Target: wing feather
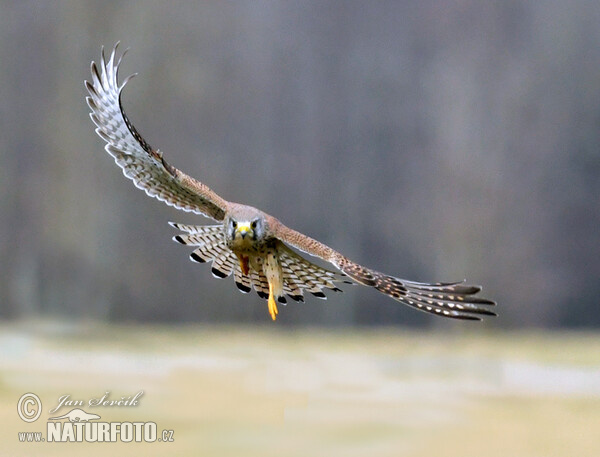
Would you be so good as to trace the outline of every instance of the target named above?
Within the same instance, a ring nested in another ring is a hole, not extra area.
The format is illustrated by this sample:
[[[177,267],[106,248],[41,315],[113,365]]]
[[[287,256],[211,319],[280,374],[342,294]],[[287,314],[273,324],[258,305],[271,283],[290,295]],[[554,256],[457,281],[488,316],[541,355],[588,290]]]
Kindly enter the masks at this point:
[[[404,280],[369,269],[350,260],[338,252],[318,241],[289,228],[273,218],[269,222],[271,229],[279,240],[309,254],[320,258],[331,263],[356,283],[372,287],[395,300],[418,310],[448,318],[467,320],[481,320],[483,316],[497,316],[491,309],[496,304],[492,301],[475,295],[481,291],[480,286],[466,284],[462,282],[450,283],[422,283]],[[311,292],[314,274],[309,269],[307,274],[302,274],[303,268],[295,268],[290,264],[292,272],[304,285]]]
[[[365,267],[355,263],[342,256],[338,259],[341,270],[357,282],[374,288],[397,301],[421,311],[449,318],[467,320],[481,320],[481,316],[497,316],[488,308],[494,306],[495,302],[473,295],[481,291],[480,287],[466,284],[462,282],[454,283],[419,283],[396,278]]]
[[[91,81],[84,82],[88,91],[87,103],[91,110],[90,117],[97,127],[95,132],[107,143],[105,149],[111,155],[126,177],[132,180],[137,187],[145,191],[148,195],[184,211],[201,214],[219,221],[223,220],[228,203],[204,184],[192,178],[166,162],[161,152],[149,145],[130,122],[122,106],[121,99],[122,90],[133,75],[127,78],[119,85],[118,80],[118,71],[124,52],[116,60],[117,42],[107,61],[103,49],[100,63],[91,62]]]

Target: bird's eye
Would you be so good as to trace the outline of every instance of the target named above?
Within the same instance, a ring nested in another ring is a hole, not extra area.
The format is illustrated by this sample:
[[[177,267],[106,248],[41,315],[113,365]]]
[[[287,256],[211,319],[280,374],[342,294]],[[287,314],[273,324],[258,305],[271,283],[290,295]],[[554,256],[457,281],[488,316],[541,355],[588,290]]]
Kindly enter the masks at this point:
[[[252,229],[256,229],[257,225],[257,221],[255,219],[253,222],[252,220],[251,227]]]
[[[232,220],[231,223],[232,227],[235,228],[237,227],[237,222],[234,220]]]

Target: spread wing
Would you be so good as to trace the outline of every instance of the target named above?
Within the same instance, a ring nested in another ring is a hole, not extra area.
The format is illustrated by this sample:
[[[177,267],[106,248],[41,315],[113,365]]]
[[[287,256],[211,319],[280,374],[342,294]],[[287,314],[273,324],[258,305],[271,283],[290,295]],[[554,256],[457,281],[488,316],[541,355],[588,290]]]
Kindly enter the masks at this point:
[[[467,320],[481,320],[483,316],[497,316],[490,308],[494,306],[495,302],[475,295],[481,290],[480,286],[466,284],[462,282],[452,283],[422,283],[396,278],[365,267],[350,260],[338,252],[320,242],[287,227],[275,219],[269,221],[270,228],[278,239],[302,251],[331,263],[356,283],[371,287],[399,302],[421,311],[448,318]],[[331,279],[327,275],[320,277],[324,282]],[[312,266],[306,259],[302,260]]]
[[[118,79],[118,69],[124,53],[116,60],[117,43],[107,61],[102,50],[102,57],[98,65],[93,61],[91,67],[92,81],[84,82],[89,93],[87,102],[91,110],[90,117],[97,126],[96,131],[106,143],[105,150],[113,156],[118,166],[122,168],[124,175],[133,181],[136,186],[146,192],[149,196],[154,197],[178,209],[204,215],[219,221],[223,220],[228,203],[205,185],[165,162],[161,151],[152,148],[141,136],[130,122],[123,109],[120,97],[123,88],[133,75],[129,76],[119,86]]]

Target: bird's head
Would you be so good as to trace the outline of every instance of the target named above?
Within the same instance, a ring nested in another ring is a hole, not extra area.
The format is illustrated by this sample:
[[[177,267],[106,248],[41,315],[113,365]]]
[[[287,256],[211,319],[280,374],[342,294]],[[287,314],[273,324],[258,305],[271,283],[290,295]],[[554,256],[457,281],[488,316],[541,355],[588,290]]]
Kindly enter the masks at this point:
[[[266,235],[266,224],[264,216],[257,211],[245,211],[243,212],[230,214],[226,221],[226,237],[228,244],[232,247],[242,249],[253,245],[262,241]]]

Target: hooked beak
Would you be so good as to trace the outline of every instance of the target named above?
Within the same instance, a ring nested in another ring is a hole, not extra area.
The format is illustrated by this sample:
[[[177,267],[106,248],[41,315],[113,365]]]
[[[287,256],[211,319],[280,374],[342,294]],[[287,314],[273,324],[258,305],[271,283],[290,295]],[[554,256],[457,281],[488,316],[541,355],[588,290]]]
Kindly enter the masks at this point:
[[[236,229],[236,234],[239,234],[242,238],[243,239],[249,232],[250,234],[251,229],[249,224],[239,224]]]

